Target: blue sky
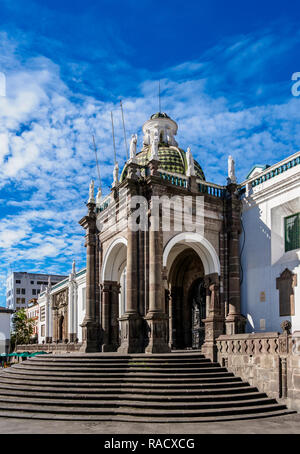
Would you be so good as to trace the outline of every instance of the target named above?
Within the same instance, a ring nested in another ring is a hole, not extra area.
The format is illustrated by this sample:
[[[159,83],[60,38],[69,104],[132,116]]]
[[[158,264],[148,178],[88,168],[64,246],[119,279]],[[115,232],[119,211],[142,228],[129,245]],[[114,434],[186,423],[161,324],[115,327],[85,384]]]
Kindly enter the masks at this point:
[[[0,200],[1,212],[0,235],[0,304],[5,305],[5,280],[8,270],[62,273],[68,273],[75,257],[78,269],[85,265],[84,234],[77,221],[84,215],[90,177],[97,177],[94,155],[91,145],[93,133],[100,152],[101,172],[106,192],[111,181],[113,158],[110,119],[110,110],[114,112],[118,159],[121,167],[125,159],[119,103],[123,99],[128,137],[137,131],[141,147],[141,126],[158,108],[157,81],[161,79],[162,109],[179,123],[178,142],[182,148],[191,147],[193,154],[203,167],[207,180],[223,184],[226,176],[228,154],[234,155],[239,182],[243,179],[254,164],[272,164],[300,149],[300,98],[291,95],[292,73],[300,71],[300,2],[242,1],[154,0],[44,1],[0,0],[0,71],[6,75],[6,97],[0,97]]]

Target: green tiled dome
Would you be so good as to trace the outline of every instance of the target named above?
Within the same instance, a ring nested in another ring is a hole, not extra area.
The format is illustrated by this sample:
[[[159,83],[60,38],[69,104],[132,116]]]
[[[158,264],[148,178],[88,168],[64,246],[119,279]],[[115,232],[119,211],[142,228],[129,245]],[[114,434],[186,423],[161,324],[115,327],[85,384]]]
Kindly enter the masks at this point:
[[[174,146],[166,146],[162,144],[158,149],[158,154],[160,163],[159,168],[164,170],[167,172],[177,173],[182,175],[186,175],[187,167],[187,163],[186,156],[184,150]],[[137,163],[142,166],[146,166],[150,160],[151,150],[151,146],[144,146],[142,151],[136,155]],[[198,162],[194,159],[194,164],[196,176],[201,179],[205,181],[205,177],[202,169]],[[121,180],[125,177],[126,171],[126,165],[122,172]]]

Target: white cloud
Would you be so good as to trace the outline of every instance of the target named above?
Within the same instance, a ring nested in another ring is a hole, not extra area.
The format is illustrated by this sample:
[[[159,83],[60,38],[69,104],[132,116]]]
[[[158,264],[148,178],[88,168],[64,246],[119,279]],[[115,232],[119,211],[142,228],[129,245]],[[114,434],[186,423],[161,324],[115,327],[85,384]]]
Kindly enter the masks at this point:
[[[83,266],[85,256],[83,232],[77,221],[85,214],[89,180],[97,177],[92,139],[94,133],[99,153],[101,173],[107,191],[112,179],[113,157],[110,116],[111,109],[114,114],[118,160],[122,166],[125,159],[122,124],[118,103],[104,102],[92,97],[73,94],[60,77],[60,68],[48,59],[39,57],[20,63],[16,56],[17,46],[4,35],[0,35],[3,43],[0,61],[7,66],[7,98],[0,98],[0,175],[1,201],[5,200],[4,213],[0,226],[0,242],[2,263],[0,270],[4,276],[9,263],[41,271],[66,270],[66,262],[76,257]],[[172,77],[162,78],[163,108],[179,125],[178,140],[181,147],[191,146],[193,154],[202,166],[208,180],[224,184],[227,165],[227,157],[230,153],[235,157],[238,176],[241,181],[254,163],[273,163],[300,148],[300,117],[299,100],[291,97],[282,103],[248,106],[241,102],[233,105],[229,97],[212,93],[207,88],[211,79],[218,80],[220,75],[208,74],[209,64],[200,62],[183,62],[167,71]],[[141,125],[151,114],[158,110],[157,89],[156,75],[148,74],[149,78],[138,86],[140,96],[125,99],[124,103],[128,140],[131,133],[138,132],[141,147]],[[236,65],[246,59],[247,39],[228,48],[225,57]],[[255,42],[251,41],[250,53],[255,54]],[[194,75],[194,80],[187,80],[191,71]],[[177,75],[188,77],[178,80]],[[269,40],[264,44],[271,47]]]

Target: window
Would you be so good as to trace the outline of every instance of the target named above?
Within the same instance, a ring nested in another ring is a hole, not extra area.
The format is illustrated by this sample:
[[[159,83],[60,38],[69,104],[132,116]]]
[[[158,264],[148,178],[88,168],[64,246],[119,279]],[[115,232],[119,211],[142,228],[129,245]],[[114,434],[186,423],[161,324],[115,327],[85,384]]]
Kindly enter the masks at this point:
[[[40,321],[45,321],[45,306],[43,306],[42,308],[41,306],[40,313]]]
[[[16,294],[20,294],[21,289],[19,288],[16,289]]]
[[[22,298],[22,304],[25,304],[25,298]]]
[[[32,289],[32,295],[36,295],[36,289]]]
[[[44,337],[45,335],[45,325],[41,325],[41,336]]]
[[[22,295],[25,295],[26,293],[26,291],[23,287],[21,290]]]
[[[296,214],[284,218],[285,241],[285,252],[300,248],[300,213],[296,213]]]
[[[41,294],[40,293],[40,289],[37,290],[37,295]]]
[[[31,284],[34,284],[34,281],[31,281]]]
[[[17,304],[20,304],[21,302],[21,298],[17,298],[16,301]]]
[[[16,280],[16,284],[20,284],[21,282],[21,280]]]

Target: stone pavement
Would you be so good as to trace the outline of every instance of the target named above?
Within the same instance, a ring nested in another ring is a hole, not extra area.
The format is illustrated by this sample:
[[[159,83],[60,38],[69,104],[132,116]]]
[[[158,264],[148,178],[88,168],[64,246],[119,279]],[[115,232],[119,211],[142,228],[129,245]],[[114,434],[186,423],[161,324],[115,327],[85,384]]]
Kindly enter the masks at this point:
[[[40,420],[9,418],[0,418],[0,434],[103,434],[300,434],[300,414],[292,414],[290,415],[268,418],[263,418],[251,420],[231,421],[219,421],[215,423],[191,423],[177,424],[171,423],[157,424],[114,422],[79,422],[47,420]]]

